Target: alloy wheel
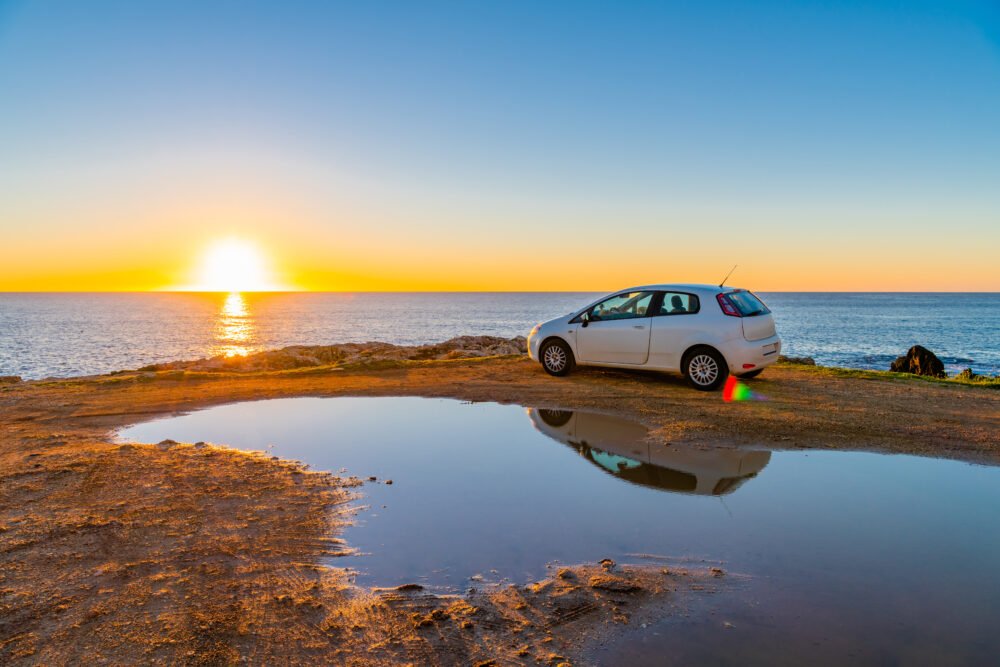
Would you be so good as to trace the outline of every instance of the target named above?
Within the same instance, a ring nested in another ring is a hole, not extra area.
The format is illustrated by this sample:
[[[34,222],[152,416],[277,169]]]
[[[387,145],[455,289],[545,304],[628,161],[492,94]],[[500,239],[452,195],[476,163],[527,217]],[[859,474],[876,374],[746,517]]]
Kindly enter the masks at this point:
[[[564,349],[559,345],[554,344],[548,346],[544,353],[543,360],[547,370],[553,373],[558,373],[564,370],[568,362],[568,358]]]
[[[707,354],[698,354],[691,359],[688,366],[689,375],[693,382],[702,386],[707,386],[712,384],[719,377],[719,366],[716,360],[711,356]]]

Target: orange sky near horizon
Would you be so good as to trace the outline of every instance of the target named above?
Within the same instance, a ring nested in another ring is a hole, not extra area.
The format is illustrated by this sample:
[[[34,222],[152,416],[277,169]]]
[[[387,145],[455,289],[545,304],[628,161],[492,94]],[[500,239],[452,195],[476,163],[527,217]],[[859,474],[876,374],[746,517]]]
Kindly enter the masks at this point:
[[[378,205],[343,197],[334,216],[328,204],[306,205],[310,197],[292,187],[262,195],[231,183],[218,194],[195,190],[196,197],[127,195],[87,202],[68,223],[63,206],[33,204],[29,209],[8,211],[0,252],[0,291],[144,291],[177,289],[196,285],[204,252],[222,239],[239,239],[255,246],[267,266],[269,283],[289,289],[324,291],[608,291],[635,285],[663,282],[719,282],[734,264],[740,265],[728,283],[762,291],[1000,291],[1000,272],[993,263],[956,250],[957,237],[938,244],[938,215],[858,210],[846,223],[836,214],[811,214],[806,206],[747,213],[736,206],[673,210],[644,209],[621,222],[614,212],[581,205],[534,211],[535,205],[486,208],[472,221],[461,208],[442,206],[408,207],[406,202]],[[974,211],[966,215],[984,224],[987,216]],[[893,234],[892,228],[907,228],[909,233]],[[173,202],[194,200],[185,207]]]
[[[200,288],[198,275],[205,250],[220,239],[235,238],[256,246],[266,266],[267,283],[275,289],[318,291],[608,291],[634,285],[662,282],[719,282],[734,264],[740,265],[727,283],[762,291],[1000,291],[1000,273],[989,262],[971,262],[964,256],[943,257],[939,261],[887,259],[880,250],[843,243],[818,253],[775,243],[744,249],[718,249],[702,259],[676,252],[663,252],[654,244],[624,242],[608,253],[588,252],[587,247],[610,247],[595,236],[558,248],[558,241],[540,232],[538,242],[528,242],[522,233],[502,235],[495,240],[454,238],[418,245],[420,233],[404,235],[332,235],[326,239],[315,238],[315,230],[300,234],[253,235],[197,233],[193,228],[173,235],[138,230],[114,238],[68,233],[55,240],[25,238],[0,249],[0,291],[153,291]],[[692,234],[680,247],[719,246],[718,242]],[[919,248],[901,248],[899,254],[920,256]]]

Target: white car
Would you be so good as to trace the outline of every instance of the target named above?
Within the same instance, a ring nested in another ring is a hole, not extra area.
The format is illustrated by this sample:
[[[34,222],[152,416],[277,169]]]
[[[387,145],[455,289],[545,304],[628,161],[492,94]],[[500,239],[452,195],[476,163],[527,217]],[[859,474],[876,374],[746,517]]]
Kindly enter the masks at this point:
[[[566,375],[577,365],[646,369],[682,373],[695,388],[708,391],[718,388],[730,374],[745,378],[754,377],[779,357],[781,345],[771,312],[761,300],[748,290],[714,285],[663,284],[629,288],[604,297],[580,310],[535,326],[528,336],[528,354],[549,373],[558,376]]]

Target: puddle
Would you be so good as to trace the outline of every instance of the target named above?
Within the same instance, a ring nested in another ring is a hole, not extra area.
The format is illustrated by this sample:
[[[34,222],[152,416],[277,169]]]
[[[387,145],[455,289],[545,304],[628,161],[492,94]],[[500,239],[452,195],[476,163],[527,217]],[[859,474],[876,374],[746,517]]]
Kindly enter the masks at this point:
[[[120,437],[141,442],[204,440],[304,461],[316,468],[380,480],[363,486],[365,510],[343,536],[362,554],[332,562],[356,569],[359,584],[387,586],[416,581],[453,592],[488,581],[526,582],[546,575],[547,565],[599,560],[638,561],[643,553],[710,562],[752,577],[722,609],[679,624],[674,618],[648,628],[630,644],[609,648],[609,661],[662,665],[668,647],[679,661],[753,662],[753,656],[778,656],[801,643],[800,656],[817,651],[832,661],[880,662],[893,655],[914,663],[967,662],[1000,654],[1000,573],[1000,469],[925,458],[842,452],[789,452],[671,447],[647,439],[644,426],[608,415],[418,398],[292,398],[228,405],[130,427]],[[698,642],[677,645],[677,627]]]

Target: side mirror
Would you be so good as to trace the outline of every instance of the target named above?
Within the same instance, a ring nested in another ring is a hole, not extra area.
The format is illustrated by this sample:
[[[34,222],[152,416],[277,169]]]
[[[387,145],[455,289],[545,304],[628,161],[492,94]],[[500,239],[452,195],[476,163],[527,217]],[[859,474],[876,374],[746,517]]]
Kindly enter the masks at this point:
[[[582,327],[586,328],[589,324],[590,318],[589,312],[586,312],[581,315],[581,319]]]

